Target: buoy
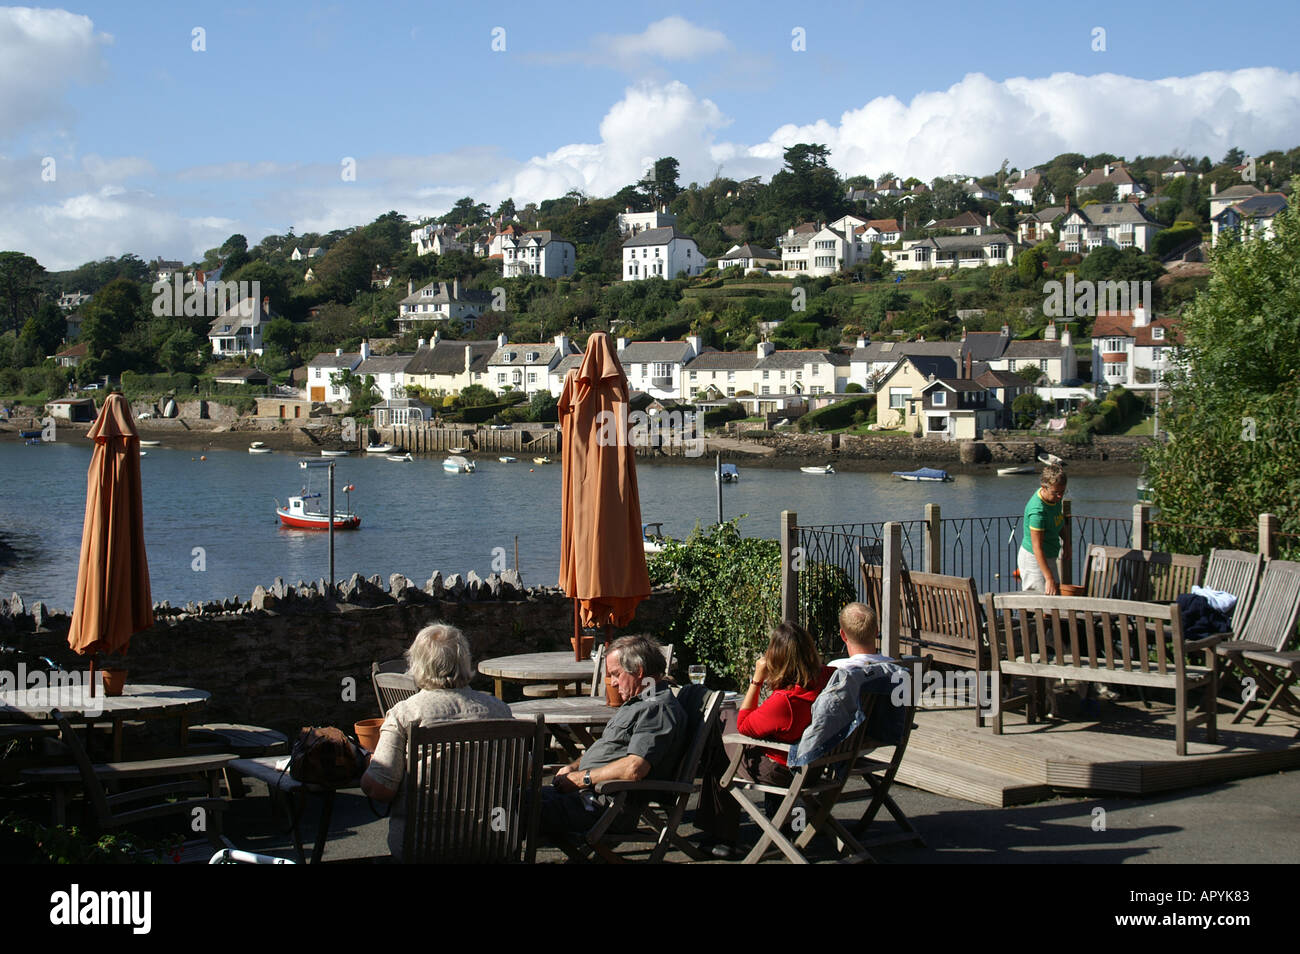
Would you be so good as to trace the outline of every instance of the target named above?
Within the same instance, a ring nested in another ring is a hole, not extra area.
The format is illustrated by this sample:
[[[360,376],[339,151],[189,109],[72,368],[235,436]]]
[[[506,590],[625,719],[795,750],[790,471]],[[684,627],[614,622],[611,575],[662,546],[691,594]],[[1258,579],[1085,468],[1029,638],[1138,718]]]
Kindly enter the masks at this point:
[[[205,455],[201,455],[199,459],[201,461],[206,461],[206,457]]]
[[[1017,568],[1012,571],[1012,578],[1017,580],[1021,580],[1021,574],[1018,568]]]
[[[534,472],[534,468],[530,468],[529,471],[530,473]]]

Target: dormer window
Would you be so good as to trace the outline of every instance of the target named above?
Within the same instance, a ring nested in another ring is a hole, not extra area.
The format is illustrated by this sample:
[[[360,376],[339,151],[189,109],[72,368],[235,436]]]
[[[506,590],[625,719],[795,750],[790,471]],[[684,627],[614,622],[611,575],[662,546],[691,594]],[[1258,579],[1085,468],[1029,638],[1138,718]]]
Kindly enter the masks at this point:
[[[516,358],[516,353],[512,351],[509,351],[505,353],[504,357],[507,362],[513,362]]]
[[[539,353],[534,351],[535,352],[528,352],[526,355],[526,361],[531,362],[537,361],[539,357]]]
[[[1152,336],[1154,340],[1163,340],[1165,336],[1165,328],[1157,326],[1152,328]]]

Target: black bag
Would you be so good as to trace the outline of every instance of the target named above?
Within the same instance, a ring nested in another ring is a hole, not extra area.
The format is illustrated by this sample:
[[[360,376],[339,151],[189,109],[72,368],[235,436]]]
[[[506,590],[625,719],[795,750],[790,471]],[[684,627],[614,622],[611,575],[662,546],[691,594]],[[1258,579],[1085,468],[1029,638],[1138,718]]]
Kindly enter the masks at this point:
[[[292,747],[289,766],[289,775],[300,782],[338,787],[356,782],[364,769],[366,761],[359,747],[336,727],[303,727]]]

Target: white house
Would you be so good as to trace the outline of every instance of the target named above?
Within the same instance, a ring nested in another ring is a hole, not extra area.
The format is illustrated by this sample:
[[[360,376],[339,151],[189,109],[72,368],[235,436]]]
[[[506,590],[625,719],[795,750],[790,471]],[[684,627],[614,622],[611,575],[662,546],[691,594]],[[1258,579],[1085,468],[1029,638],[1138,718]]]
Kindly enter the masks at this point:
[[[753,393],[753,370],[758,361],[772,353],[774,346],[769,342],[760,342],[754,351],[727,352],[708,350],[698,355],[687,364],[685,371],[686,382],[682,397],[689,400],[702,393],[706,399],[715,399],[735,397],[742,392]]]
[[[264,297],[260,302],[251,296],[235,302],[229,302],[220,308],[218,316],[211,322],[208,336],[212,345],[213,358],[263,353],[263,333],[265,324],[276,316],[270,311],[269,298]]]
[[[981,201],[998,201],[1000,197],[996,191],[988,187],[982,186],[973,178],[967,180],[962,186],[965,192],[974,199]]]
[[[492,293],[462,288],[458,278],[450,282],[432,282],[416,291],[412,281],[408,281],[408,296],[401,300],[396,324],[398,332],[406,332],[430,322],[444,322],[454,318],[461,320],[471,331],[477,317],[487,309],[492,300]]]
[[[58,300],[58,307],[66,311],[72,311],[91,300],[92,295],[83,293],[79,292],[69,292],[61,294]]]
[[[1043,181],[1041,173],[1036,170],[1031,170],[1009,186],[1008,190],[1014,202],[1021,205],[1033,206],[1033,193]]]
[[[160,282],[170,283],[174,274],[183,270],[183,263],[179,261],[157,259],[153,264],[156,276],[156,280]]]
[[[309,247],[304,250],[302,247],[295,247],[290,254],[289,258],[293,261],[300,261],[322,256],[324,253],[323,247]]]
[[[1274,221],[1277,214],[1287,207],[1287,198],[1279,193],[1263,193],[1245,199],[1224,209],[1212,220],[1214,244],[1218,242],[1221,235],[1236,231],[1243,239],[1252,237],[1270,239],[1275,236]]]
[[[1059,226],[1058,220],[1065,216],[1069,211],[1068,207],[1051,206],[1035,212],[1025,213],[1017,218],[1017,239],[1022,244],[1030,246],[1049,240],[1056,240]]]
[[[412,354],[398,354],[381,356],[369,355],[355,368],[355,374],[363,379],[367,376],[374,376],[374,391],[386,400],[407,398],[406,385],[413,382],[408,380],[406,372],[413,358]]]
[[[689,278],[698,275],[704,270],[706,262],[694,240],[678,230],[675,226],[643,230],[626,240],[623,245],[623,281],[641,280],[655,276],[671,280],[683,274]]]
[[[472,384],[487,386],[487,361],[505,341],[504,334],[493,340],[459,341],[443,341],[436,329],[431,339],[419,339],[417,350],[405,372],[406,384],[425,388],[435,394],[456,395]]]
[[[411,243],[416,246],[417,254],[421,256],[432,253],[442,255],[450,251],[470,251],[465,243],[458,241],[453,230],[447,227],[435,223],[431,223],[413,230],[410,234]]]
[[[644,231],[675,227],[676,218],[675,214],[667,212],[665,205],[657,211],[632,213],[629,207],[617,217],[619,230],[623,235],[634,236]]]
[[[979,235],[938,236],[919,240],[904,241],[902,250],[884,250],[897,271],[902,271],[957,267],[964,268],[1011,264],[1019,248],[1014,238],[1005,234],[994,233]]]
[[[537,275],[549,278],[562,278],[573,274],[576,262],[576,247],[573,243],[557,238],[549,229],[524,232],[520,237],[505,238],[500,243],[503,259],[503,275],[508,278],[526,275]]]
[[[1100,186],[1107,183],[1115,185],[1117,198],[1122,201],[1131,196],[1143,198],[1147,193],[1143,185],[1135,181],[1122,162],[1106,163],[1103,167],[1089,171],[1076,185],[1076,194],[1082,202],[1085,195]]]
[[[990,214],[981,216],[971,211],[967,210],[954,217],[941,220],[931,220],[924,225],[924,229],[931,231],[943,230],[954,231],[961,235],[974,235],[991,234],[1001,231],[1000,227],[994,225]]]
[[[1189,168],[1180,160],[1176,160],[1163,170],[1161,174],[1164,180],[1186,176]]]
[[[522,391],[530,396],[540,391],[550,391],[550,371],[565,357],[577,351],[570,340],[565,334],[558,334],[553,343],[504,343],[504,336],[500,339],[502,343],[487,361],[487,373],[484,384],[498,393],[504,390]]]
[[[720,257],[718,261],[718,268],[723,269],[738,266],[743,268],[747,271],[760,270],[767,268],[779,268],[781,264],[781,255],[778,251],[769,249],[750,243],[746,243],[742,245],[735,245]]]
[[[902,230],[897,219],[878,219],[869,220],[863,228],[862,235],[862,242],[882,245],[895,243],[901,239]]]
[[[1113,204],[1097,204],[1069,210],[1064,216],[1058,229],[1060,248],[1064,251],[1085,254],[1098,247],[1107,245],[1119,248],[1135,247],[1144,252],[1149,250],[1156,234],[1163,229],[1161,225],[1148,218],[1136,203],[1122,202]]]
[[[356,371],[357,367],[370,356],[368,341],[362,341],[360,353],[345,353],[340,348],[331,353],[319,353],[307,366],[306,396],[313,402],[335,403],[351,401],[350,394],[346,387],[340,387],[332,380],[335,375],[343,371]]]
[[[911,358],[927,362],[940,362],[937,373],[949,376],[955,375],[963,345],[957,342],[933,341],[889,341],[867,342],[865,338],[859,338],[856,346],[850,355],[849,381],[863,387],[866,392],[874,392],[887,375],[904,359]]]
[[[790,277],[802,274],[817,277],[832,275],[857,263],[862,245],[849,238],[845,233],[828,226],[802,232],[792,228],[779,239],[781,250],[781,270],[775,274]]]
[[[618,356],[626,374],[632,390],[645,392],[656,399],[678,399],[683,397],[683,373],[686,365],[703,350],[700,336],[689,336],[685,341],[629,342],[624,338],[617,339]]]
[[[1131,389],[1152,388],[1164,373],[1178,362],[1178,350],[1184,340],[1175,318],[1152,319],[1145,308],[1136,308],[1129,312],[1108,312],[1099,314],[1094,321],[1092,336],[1092,355],[1093,381],[1111,386],[1121,385]]]
[[[843,393],[849,381],[850,356],[832,354],[826,351],[797,349],[760,351],[752,372],[752,389],[755,395],[761,397],[773,395],[806,396]]]
[[[1243,200],[1263,194],[1256,186],[1246,183],[1232,186],[1220,192],[1217,188],[1217,182],[1210,183],[1209,212],[1210,220],[1213,225],[1216,217],[1225,210]],[[1217,238],[1217,230],[1214,233]]]

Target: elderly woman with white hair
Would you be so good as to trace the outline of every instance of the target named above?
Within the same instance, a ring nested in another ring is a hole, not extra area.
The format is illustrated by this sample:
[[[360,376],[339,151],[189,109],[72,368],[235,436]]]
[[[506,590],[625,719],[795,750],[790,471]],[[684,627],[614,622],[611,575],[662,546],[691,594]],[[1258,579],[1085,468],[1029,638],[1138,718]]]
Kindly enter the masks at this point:
[[[418,633],[406,654],[410,674],[421,691],[390,708],[381,729],[380,740],[360,783],[363,792],[375,800],[394,803],[390,817],[389,846],[394,859],[400,860],[404,837],[406,807],[402,784],[406,769],[409,729],[413,726],[427,726],[456,721],[513,718],[510,708],[496,697],[468,688],[474,671],[468,640],[459,629],[443,623],[426,626]]]

